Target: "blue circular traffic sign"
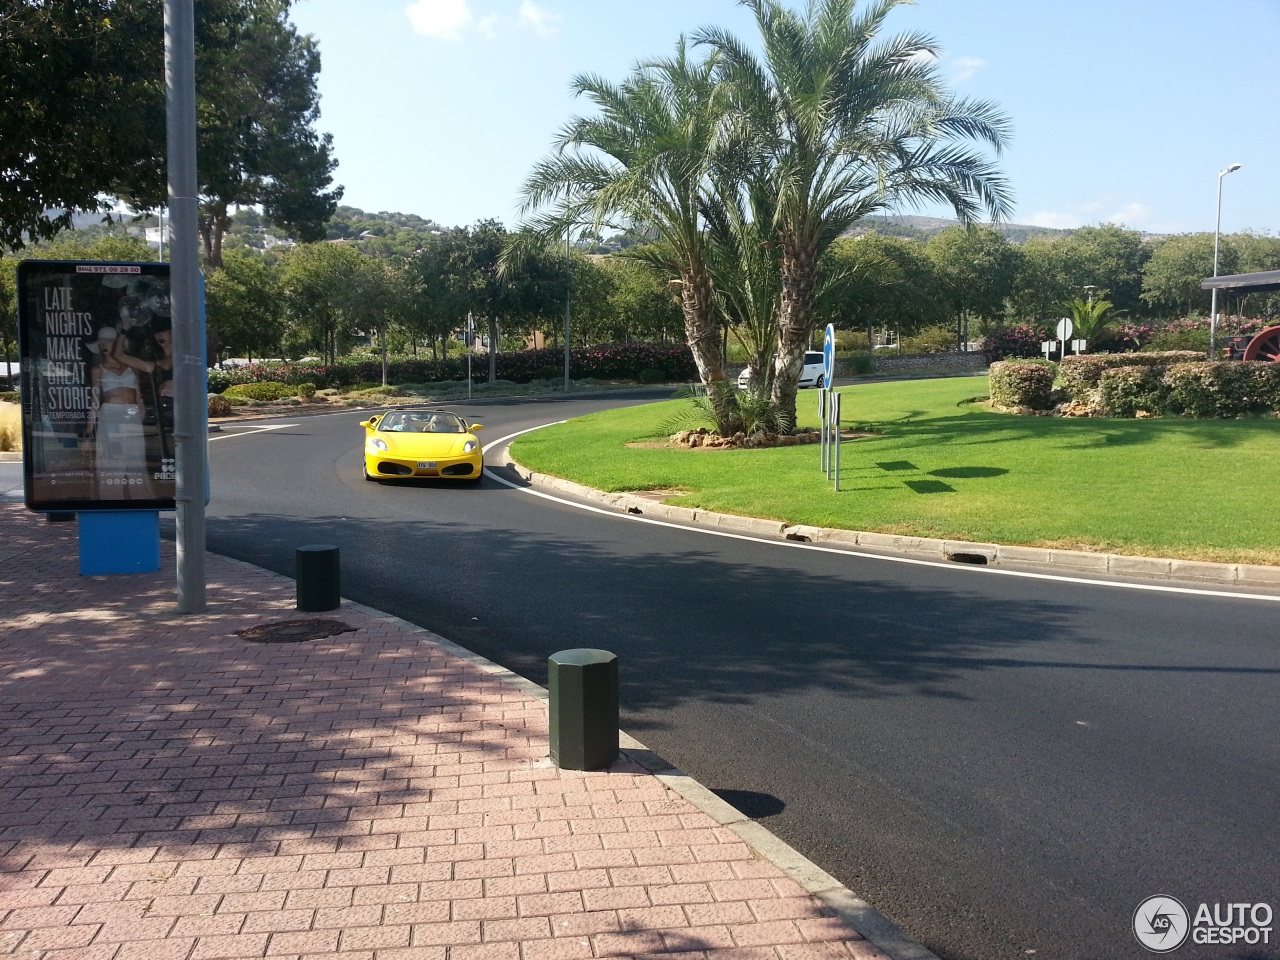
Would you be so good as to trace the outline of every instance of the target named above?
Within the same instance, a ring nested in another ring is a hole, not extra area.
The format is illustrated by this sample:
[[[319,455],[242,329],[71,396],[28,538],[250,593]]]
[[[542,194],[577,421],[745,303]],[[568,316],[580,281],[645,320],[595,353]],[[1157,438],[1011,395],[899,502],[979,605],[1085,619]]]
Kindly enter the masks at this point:
[[[823,344],[824,386],[831,387],[835,364],[835,330],[833,324],[828,324],[825,331]]]

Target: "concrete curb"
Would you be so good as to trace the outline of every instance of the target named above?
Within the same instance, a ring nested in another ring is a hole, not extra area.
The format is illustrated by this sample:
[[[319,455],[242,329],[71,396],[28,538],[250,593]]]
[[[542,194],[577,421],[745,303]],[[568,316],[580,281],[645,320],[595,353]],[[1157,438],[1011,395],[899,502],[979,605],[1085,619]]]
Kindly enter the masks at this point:
[[[1197,582],[1220,586],[1280,589],[1280,567],[1159,558],[914,537],[801,525],[788,525],[780,521],[736,516],[664,504],[631,494],[606,493],[563,479],[533,472],[506,455],[506,465],[531,484],[618,509],[622,513],[640,515],[782,539],[900,553],[931,560],[943,560],[980,565],[1020,564],[1070,572],[1147,579]]]

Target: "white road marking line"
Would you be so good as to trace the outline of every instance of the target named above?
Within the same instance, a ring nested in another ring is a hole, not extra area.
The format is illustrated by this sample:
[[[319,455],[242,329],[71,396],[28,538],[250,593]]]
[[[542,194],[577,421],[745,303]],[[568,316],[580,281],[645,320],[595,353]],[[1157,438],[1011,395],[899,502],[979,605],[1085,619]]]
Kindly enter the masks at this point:
[[[288,424],[271,424],[267,425],[247,424],[237,424],[238,432],[228,433],[218,436],[212,436],[208,438],[209,442],[225,439],[244,436],[255,436],[265,432],[299,425],[293,422]]]
[[[514,490],[570,507],[622,520],[648,524],[711,536],[739,540],[791,549],[798,549],[886,562],[937,568],[964,575],[991,575],[1149,592],[1221,598],[1235,600],[1244,599],[1280,603],[1280,596],[1105,580],[1013,570],[897,556],[868,553],[862,551],[841,549],[794,541],[777,540],[692,526],[628,514],[576,502],[512,483],[485,469],[485,473],[492,479]],[[523,430],[493,441],[490,448],[498,448],[520,436],[537,430],[567,422],[563,420]]]

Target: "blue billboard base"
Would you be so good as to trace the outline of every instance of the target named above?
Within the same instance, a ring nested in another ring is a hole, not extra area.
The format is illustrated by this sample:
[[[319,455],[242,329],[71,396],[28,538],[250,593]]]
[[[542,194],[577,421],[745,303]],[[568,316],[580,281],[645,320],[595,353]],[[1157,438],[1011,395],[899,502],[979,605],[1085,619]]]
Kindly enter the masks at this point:
[[[85,576],[157,572],[160,568],[159,512],[143,510],[113,510],[109,511],[82,511],[78,513],[78,536],[80,575]]]

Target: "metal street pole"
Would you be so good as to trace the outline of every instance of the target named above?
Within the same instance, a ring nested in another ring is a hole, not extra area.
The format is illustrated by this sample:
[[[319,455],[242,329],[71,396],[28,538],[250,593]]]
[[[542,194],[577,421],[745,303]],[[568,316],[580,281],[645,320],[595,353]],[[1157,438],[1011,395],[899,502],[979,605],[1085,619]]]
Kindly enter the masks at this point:
[[[1241,168],[1241,164],[1235,163],[1219,173],[1218,179],[1217,211],[1215,229],[1213,278],[1217,278],[1219,269],[1219,244],[1223,177]],[[1209,359],[1214,359],[1216,352],[1216,338],[1218,318],[1217,301],[1218,291],[1215,285],[1211,293],[1211,319]]]
[[[564,370],[565,384],[564,388],[566,393],[570,392],[571,333],[570,312],[571,306],[571,270],[570,247],[570,231],[566,228],[566,296],[564,342]]]
[[[179,613],[200,613],[206,608],[205,557],[206,546],[205,511],[207,448],[207,417],[205,341],[199,301],[198,206],[196,155],[195,57],[193,0],[164,0],[168,189],[171,230],[171,298],[174,342],[175,428],[177,478],[176,509],[178,607]]]

